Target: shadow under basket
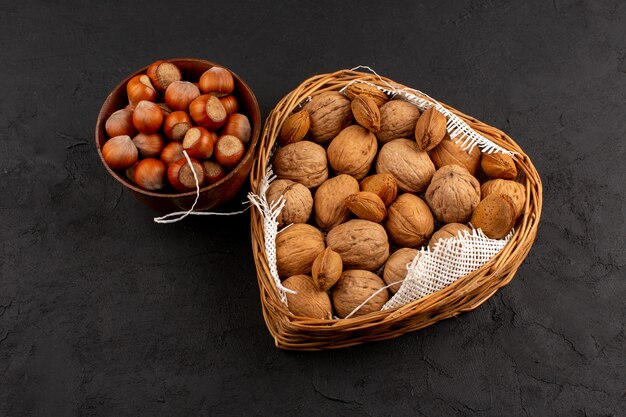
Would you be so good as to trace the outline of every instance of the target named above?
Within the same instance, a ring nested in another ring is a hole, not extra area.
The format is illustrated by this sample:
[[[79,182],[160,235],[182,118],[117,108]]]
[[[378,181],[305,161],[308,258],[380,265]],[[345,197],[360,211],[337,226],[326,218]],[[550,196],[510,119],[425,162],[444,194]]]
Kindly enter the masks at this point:
[[[525,175],[526,200],[524,213],[515,226],[515,231],[509,243],[483,266],[439,291],[403,306],[348,319],[314,320],[293,316],[283,303],[271,274],[264,243],[264,221],[261,213],[255,206],[251,210],[251,228],[252,244],[263,313],[266,324],[278,348],[293,350],[319,350],[349,347],[366,342],[393,338],[431,325],[439,321],[475,309],[502,287],[509,283],[528,254],[536,236],[542,205],[542,185],[539,175],[530,159],[510,137],[498,129],[487,125],[440,102],[446,108],[458,116],[477,132],[501,147],[517,153],[514,157],[518,167]],[[404,87],[387,78],[354,71],[343,70],[334,73],[318,75],[308,79],[281,100],[268,116],[258,145],[257,156],[250,175],[251,191],[258,194],[260,185],[266,173],[278,134],[283,123],[296,107],[310,96],[325,91],[338,91],[354,80],[362,80],[388,90],[388,83],[397,88]]]

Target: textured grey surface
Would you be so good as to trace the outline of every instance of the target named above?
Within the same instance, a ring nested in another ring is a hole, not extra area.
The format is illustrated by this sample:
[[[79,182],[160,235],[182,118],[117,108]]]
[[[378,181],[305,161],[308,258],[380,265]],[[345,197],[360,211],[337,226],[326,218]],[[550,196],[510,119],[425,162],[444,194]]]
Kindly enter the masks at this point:
[[[382,415],[405,416],[626,416],[625,148],[626,126],[626,2],[484,1],[459,2],[297,2],[281,5],[232,2],[189,3],[145,2],[3,2],[0,6],[0,220],[0,416]],[[152,214],[107,175],[95,152],[92,135],[97,112],[108,91],[129,72],[162,57],[200,57],[225,64],[243,76],[257,94],[264,115],[286,93],[310,75],[365,64],[402,83],[413,86],[508,132],[531,155],[544,181],[545,205],[537,241],[513,282],[473,312],[397,339],[334,352],[298,353],[277,351],[263,323],[251,253],[247,216],[223,219],[194,218],[168,227],[152,224]]]

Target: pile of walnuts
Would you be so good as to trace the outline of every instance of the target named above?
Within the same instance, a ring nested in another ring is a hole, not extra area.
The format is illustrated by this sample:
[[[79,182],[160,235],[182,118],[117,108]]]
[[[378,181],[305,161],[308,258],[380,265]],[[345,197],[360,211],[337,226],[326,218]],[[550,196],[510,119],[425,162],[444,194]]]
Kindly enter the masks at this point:
[[[353,315],[358,316],[379,310],[398,289],[407,272],[407,265],[419,254],[418,249],[424,245],[433,248],[439,240],[457,236],[459,231],[469,231],[468,222],[491,238],[498,239],[507,235],[522,212],[525,201],[525,187],[519,182],[516,164],[510,156],[498,153],[482,155],[478,147],[468,152],[451,140],[446,130],[446,116],[432,108],[421,113],[416,106],[405,101],[391,99],[375,87],[362,83],[354,83],[347,87],[345,95],[334,90],[317,94],[300,110],[289,116],[283,124],[278,139],[280,146],[275,153],[273,167],[278,179],[271,184],[267,194],[268,201],[273,202],[284,196],[286,203],[278,218],[279,227],[290,226],[280,231],[276,239],[277,269],[284,286],[298,293],[287,294],[289,309],[294,315],[317,319],[344,318],[364,303]],[[392,284],[365,303],[372,294]]]

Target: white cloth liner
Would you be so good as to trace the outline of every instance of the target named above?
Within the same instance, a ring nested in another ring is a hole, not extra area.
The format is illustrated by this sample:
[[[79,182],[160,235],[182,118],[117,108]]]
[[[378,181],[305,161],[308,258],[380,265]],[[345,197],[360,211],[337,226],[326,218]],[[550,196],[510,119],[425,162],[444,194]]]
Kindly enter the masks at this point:
[[[382,310],[398,307],[420,299],[444,288],[485,264],[509,242],[514,232],[512,231],[503,239],[497,240],[488,238],[480,229],[472,229],[471,233],[461,231],[457,237],[439,241],[432,251],[426,247],[421,249],[420,253],[407,267],[407,275],[397,293],[383,306]],[[468,153],[476,146],[484,153],[498,152],[510,155],[516,154],[503,148],[476,132],[461,119],[424,93],[409,88],[397,89],[379,77],[380,81],[389,86],[389,90],[365,81],[355,80],[350,83],[361,82],[373,86],[394,98],[398,98],[414,104],[423,111],[433,106],[447,117],[447,129],[451,139],[460,144]],[[271,274],[281,299],[287,307],[286,293],[296,293],[282,286],[276,267],[276,253],[275,238],[279,231],[276,219],[285,203],[282,197],[271,205],[267,200],[266,193],[270,183],[276,178],[269,164],[265,176],[262,180],[258,194],[249,193],[248,197],[250,201],[260,212],[264,219],[265,249]],[[375,293],[354,309],[346,318],[350,317],[379,292],[397,283],[392,283]],[[370,67],[359,66],[353,69],[365,68],[378,76]],[[339,91],[344,93],[347,86]]]

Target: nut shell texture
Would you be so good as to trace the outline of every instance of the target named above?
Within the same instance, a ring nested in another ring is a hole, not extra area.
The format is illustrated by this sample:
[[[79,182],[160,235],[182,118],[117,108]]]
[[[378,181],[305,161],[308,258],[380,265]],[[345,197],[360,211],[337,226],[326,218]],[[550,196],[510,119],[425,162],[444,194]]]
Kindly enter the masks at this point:
[[[387,234],[381,225],[367,220],[355,219],[342,224],[330,230],[326,238],[327,245],[341,256],[345,268],[355,269],[376,270],[383,265],[389,255],[389,246]]]
[[[390,285],[389,291],[394,294],[398,291],[402,284],[401,282],[393,285],[390,284],[402,281],[406,278],[408,264],[410,264],[419,253],[418,249],[406,248],[401,248],[391,255],[385,264],[383,274],[383,278],[386,285]]]
[[[315,259],[325,248],[324,239],[322,233],[316,228],[310,225],[299,223],[291,226],[283,230],[277,235],[276,240],[277,267],[280,278],[286,278],[293,275],[306,274],[310,272],[312,264]]]
[[[307,111],[310,117],[309,137],[315,142],[323,144],[327,143],[340,133],[342,129],[351,124],[352,120],[351,102],[342,94],[336,91],[327,91],[313,97],[311,101],[305,105],[303,109]]]
[[[464,224],[456,223],[450,223],[445,225],[435,232],[432,236],[430,240],[428,245],[431,250],[433,250],[439,240],[452,238],[459,236],[459,232],[466,232],[471,233],[471,229]]]
[[[328,177],[328,168],[326,155],[326,151],[318,144],[308,141],[300,141],[280,148],[276,151],[273,162],[274,171],[279,178],[284,179],[289,179],[302,184],[309,188],[314,188],[322,184]]]
[[[405,101],[399,100],[391,100],[380,107],[380,112],[381,122],[379,131],[375,135],[381,143],[386,143],[392,140],[400,138],[413,138],[415,133],[415,129],[417,121],[420,116],[420,110],[414,105]]]
[[[296,275],[290,277],[283,282],[283,286],[289,289],[296,291],[296,294],[287,293],[288,308],[294,315],[299,316],[316,319],[332,319],[332,307],[329,295],[324,291],[318,291],[315,287],[311,278],[306,275]]]
[[[481,189],[483,199],[492,194],[503,194],[509,196],[513,201],[515,209],[515,217],[518,218],[523,212],[526,199],[526,189],[524,185],[515,181],[500,179],[494,179],[486,182],[482,184]]]
[[[434,229],[434,218],[427,204],[420,198],[412,194],[405,193],[399,196],[394,203],[391,204],[388,210],[388,216],[385,227],[392,240],[401,246],[408,247],[418,247],[428,240],[432,234]]]
[[[267,191],[267,200],[271,203],[278,200],[283,195],[285,204],[277,219],[280,228],[292,223],[306,223],[311,215],[313,204],[313,198],[310,191],[303,185],[290,180],[281,180],[280,179],[272,182]]]
[[[435,216],[440,222],[447,223],[464,223],[468,221],[473,211],[480,201],[481,194],[480,189],[480,183],[463,167],[455,165],[446,165],[436,171],[428,188],[425,194],[425,199]]]
[[[329,229],[345,221],[349,218],[350,212],[345,203],[345,199],[349,196],[359,191],[359,184],[352,176],[341,174],[327,180],[319,187],[314,196],[315,216],[317,225],[324,230]]]
[[[473,175],[475,175],[480,165],[481,152],[477,145],[469,152],[461,148],[461,146],[450,139],[449,135],[446,134],[446,136],[440,143],[440,144],[430,151],[430,156],[436,167],[438,169],[446,165],[459,165],[464,167]]]
[[[332,300],[336,313],[340,318],[344,318],[362,303],[379,290],[381,290],[385,285],[382,279],[372,272],[363,270],[349,270],[342,273],[341,277],[335,286],[332,291]],[[357,317],[374,312],[379,311],[388,300],[389,296],[387,290],[382,290],[354,313],[351,317]]]
[[[376,169],[377,173],[388,173],[393,176],[397,184],[398,189],[408,192],[417,193],[425,191],[428,186],[435,171],[435,167],[433,163],[426,152],[420,151],[415,141],[404,139],[396,139],[384,145],[379,153],[376,165]]]
[[[316,288],[321,291],[327,291],[337,282],[340,277],[343,270],[343,263],[339,254],[327,247],[314,261],[312,267],[312,278]]]
[[[328,157],[328,162],[335,172],[343,174],[351,175],[357,179],[361,179],[365,177],[370,169],[377,152],[377,145],[376,136],[361,126],[353,125],[342,130],[332,141],[329,146],[327,151]]]
[[[515,220],[515,211],[512,199],[509,196],[500,194],[491,194],[481,201],[474,211],[471,218],[472,227],[479,228],[491,239],[500,239],[506,236],[514,226]]]

